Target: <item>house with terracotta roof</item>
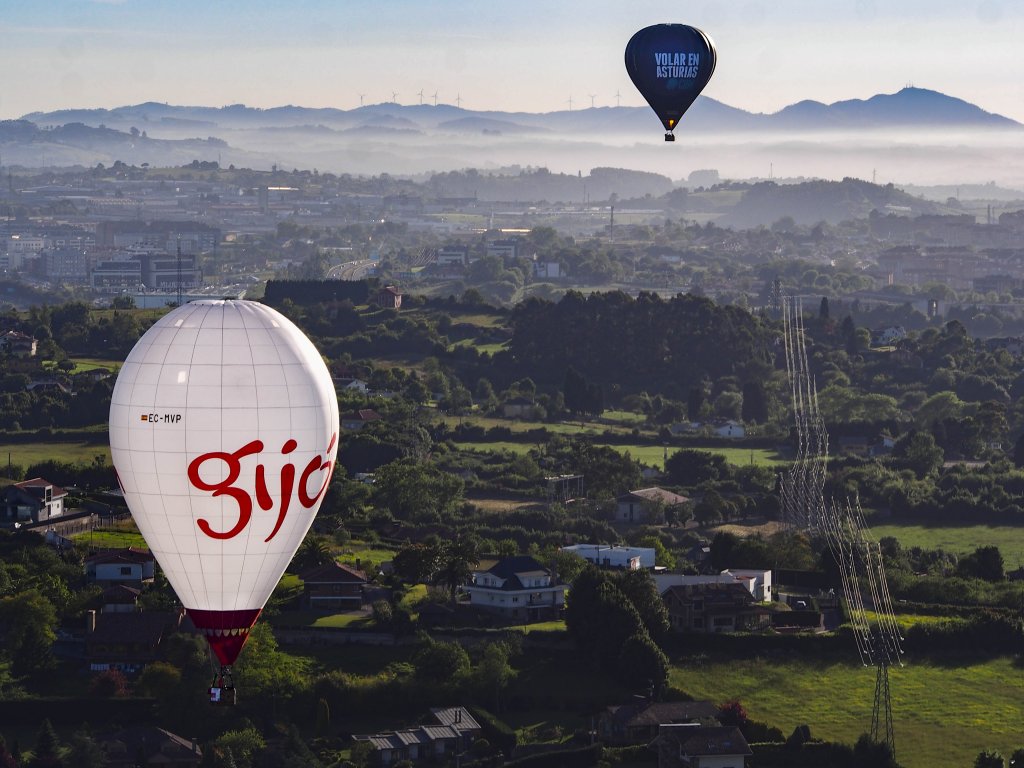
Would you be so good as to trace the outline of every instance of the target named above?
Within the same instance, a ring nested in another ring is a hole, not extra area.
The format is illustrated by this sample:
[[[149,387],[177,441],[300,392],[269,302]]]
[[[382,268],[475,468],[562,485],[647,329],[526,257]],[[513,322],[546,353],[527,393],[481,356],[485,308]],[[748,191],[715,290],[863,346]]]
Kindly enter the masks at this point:
[[[680,506],[688,502],[689,498],[657,487],[628,491],[616,499],[617,504],[616,519],[622,522],[645,522],[651,520],[655,515],[656,510]]]
[[[376,302],[378,306],[385,308],[391,308],[398,309],[401,307],[403,294],[393,285],[388,285],[379,290],[376,297]]]
[[[365,571],[334,561],[308,570],[299,575],[304,585],[303,603],[313,610],[359,610],[363,604],[363,590],[368,581]]]
[[[359,410],[343,413],[340,417],[341,428],[346,431],[358,431],[368,424],[381,419],[381,415],[372,409],[359,409]]]
[[[64,511],[64,503],[67,493],[64,489],[42,478],[34,478],[6,486],[0,498],[0,527],[18,527],[25,524],[43,522],[62,515]]]
[[[510,620],[529,622],[557,619],[563,610],[567,585],[558,581],[552,573],[530,556],[515,556],[502,559],[487,570],[473,572],[471,583],[466,586],[472,608],[485,613],[494,614]]]
[[[35,356],[37,352],[38,342],[34,337],[16,330],[10,330],[0,334],[0,350],[10,355],[22,358]]]

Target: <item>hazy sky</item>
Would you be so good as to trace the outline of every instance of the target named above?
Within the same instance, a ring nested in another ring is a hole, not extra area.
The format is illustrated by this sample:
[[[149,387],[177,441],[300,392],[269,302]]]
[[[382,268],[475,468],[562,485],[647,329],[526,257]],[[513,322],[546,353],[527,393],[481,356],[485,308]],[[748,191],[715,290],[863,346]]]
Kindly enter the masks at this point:
[[[644,0],[283,0],[0,0],[0,119],[62,108],[111,107],[148,101],[210,106],[240,103],[260,107],[294,105],[345,108],[392,100],[405,104],[424,102],[454,103],[458,95],[464,108],[543,112],[591,106],[615,106],[617,91],[622,105],[644,104],[624,72],[622,49],[634,31],[653,22],[681,22],[701,27],[716,41],[719,66],[704,94],[746,110],[772,112],[803,98],[828,102],[894,92],[909,83],[972,101],[983,108],[1024,122],[1024,1],[1008,0],[725,0],[685,3]]]

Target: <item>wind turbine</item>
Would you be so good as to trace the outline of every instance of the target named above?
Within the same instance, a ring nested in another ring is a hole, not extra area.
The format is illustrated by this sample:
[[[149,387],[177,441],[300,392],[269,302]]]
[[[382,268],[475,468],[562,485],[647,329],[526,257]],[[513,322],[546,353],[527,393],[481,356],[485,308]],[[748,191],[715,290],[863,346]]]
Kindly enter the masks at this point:
[[[422,88],[418,93],[419,99],[419,104],[422,105],[423,101],[424,92]]]
[[[591,100],[591,108],[593,109],[595,106],[594,101],[596,97],[596,95],[592,94],[588,94],[588,95]]]
[[[457,105],[457,107],[461,107],[461,103],[462,99],[460,94],[458,94],[455,100]]]
[[[618,89],[615,95],[616,101],[616,106],[619,107],[620,105],[620,101],[621,95]]]
[[[397,104],[397,97],[398,93],[396,92],[392,92],[392,102]]]
[[[438,92],[436,90],[432,97],[433,99],[433,104],[436,108],[437,104]]]
[[[360,103],[361,108],[364,104],[364,98],[366,94],[361,93],[360,94],[359,93]]]
[[[572,111],[573,99],[571,95],[570,96],[567,101],[568,105],[568,108],[570,112]]]

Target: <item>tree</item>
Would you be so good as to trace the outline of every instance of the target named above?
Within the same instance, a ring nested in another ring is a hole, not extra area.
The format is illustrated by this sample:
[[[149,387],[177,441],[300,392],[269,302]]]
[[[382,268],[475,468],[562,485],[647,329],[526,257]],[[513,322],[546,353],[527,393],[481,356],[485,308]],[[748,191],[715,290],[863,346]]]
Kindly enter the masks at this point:
[[[458,476],[439,470],[435,465],[409,458],[391,462],[377,470],[373,496],[374,503],[380,508],[389,510],[397,519],[407,521],[434,521],[440,515],[451,511],[462,498],[464,483]]]
[[[696,449],[680,449],[671,455],[665,463],[665,470],[670,482],[677,485],[695,486],[705,482],[711,482],[726,479],[731,475],[731,470],[723,456]]]
[[[69,743],[69,749],[66,756],[67,765],[77,768],[104,768],[108,763],[106,754],[92,736],[88,729],[83,727],[73,733]]]
[[[748,381],[743,384],[742,397],[742,410],[741,415],[744,422],[765,423],[768,419],[768,403],[763,381]]]
[[[90,695],[100,698],[124,697],[128,695],[128,683],[124,673],[116,669],[109,669],[99,673],[93,677],[89,689]]]
[[[701,410],[706,400],[703,388],[693,387],[688,391],[687,408],[687,417],[689,421],[694,422],[698,420],[700,416]]]
[[[819,307],[819,320],[826,321],[830,319],[830,311],[828,299],[827,297],[822,297]]]
[[[876,742],[867,734],[862,734],[858,739],[854,747],[853,764],[854,768],[899,768],[892,754],[891,748],[884,742]]]
[[[393,558],[393,571],[408,584],[429,583],[433,581],[441,566],[442,558],[442,547],[437,543],[426,542],[405,545]]]
[[[1004,768],[1005,763],[1003,757],[998,751],[992,750],[985,750],[978,754],[974,762],[974,768]]]
[[[649,571],[644,570],[635,570],[622,572],[617,579],[617,585],[637,611],[648,634],[655,640],[659,640],[668,632],[670,624],[666,606],[659,593],[657,586]],[[647,547],[646,539],[640,544]],[[654,540],[660,544],[660,540]]]
[[[453,539],[447,541],[442,549],[440,567],[438,573],[438,578],[449,590],[453,605],[457,598],[458,589],[467,583],[472,574],[472,569],[479,561],[479,539],[471,535],[458,535]]]
[[[652,690],[656,694],[664,688],[668,681],[669,662],[665,654],[644,630],[630,636],[623,643],[620,650],[617,666],[619,676],[628,683],[634,683],[640,681],[648,681]]]
[[[334,558],[330,542],[326,537],[315,534],[311,532],[305,538],[294,556],[289,570],[300,573],[332,562]]]
[[[324,698],[320,698],[317,703],[316,718],[316,732],[318,736],[323,737],[328,736],[330,732],[330,722],[331,716],[329,704]]]
[[[470,670],[471,666],[469,657],[465,649],[458,642],[435,641],[426,636],[425,642],[413,658],[416,678],[425,682],[438,685],[458,683]]]
[[[509,648],[504,642],[489,643],[485,646],[479,663],[475,671],[474,676],[483,696],[493,696],[494,712],[501,712],[501,695],[516,674],[510,662],[511,653]]]
[[[992,582],[1003,581],[1005,577],[1004,566],[1004,561],[998,546],[991,545],[983,547],[976,548],[974,552],[962,558],[958,565],[958,571],[963,575]]]
[[[228,731],[219,736],[214,742],[214,747],[226,754],[230,754],[238,768],[250,768],[256,755],[266,748],[266,743],[263,737],[257,729],[253,727]]]
[[[38,732],[36,741],[33,751],[33,759],[28,763],[29,768],[60,768],[64,765],[59,756],[61,747],[58,737],[49,719],[44,719]]]
[[[944,459],[943,451],[936,443],[935,438],[927,432],[913,430],[896,441],[892,454],[893,460],[898,466],[905,467],[914,471],[918,478],[923,478],[937,473],[941,467]]]

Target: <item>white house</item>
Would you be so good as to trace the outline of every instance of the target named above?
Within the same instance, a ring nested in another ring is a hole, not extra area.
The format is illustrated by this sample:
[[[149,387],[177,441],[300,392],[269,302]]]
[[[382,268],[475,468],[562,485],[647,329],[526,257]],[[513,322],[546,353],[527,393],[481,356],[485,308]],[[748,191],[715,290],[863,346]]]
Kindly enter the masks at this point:
[[[485,571],[480,571],[472,573],[472,583],[466,587],[472,608],[482,611],[525,622],[549,620],[558,617],[564,605],[566,585],[555,581],[550,572],[530,556],[515,556],[502,559]]]
[[[6,487],[0,494],[0,526],[15,527],[25,524],[42,522],[64,514],[64,501],[67,494],[65,490],[42,478],[32,478]]]
[[[85,573],[89,581],[111,585],[115,584],[136,585],[153,581],[156,560],[148,549],[129,547],[128,548],[109,550],[96,553],[85,558],[84,565]]]
[[[561,547],[560,551],[573,553],[598,566],[631,570],[647,569],[652,570],[655,566],[655,549],[614,545],[586,544],[578,544]]]

